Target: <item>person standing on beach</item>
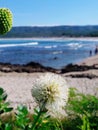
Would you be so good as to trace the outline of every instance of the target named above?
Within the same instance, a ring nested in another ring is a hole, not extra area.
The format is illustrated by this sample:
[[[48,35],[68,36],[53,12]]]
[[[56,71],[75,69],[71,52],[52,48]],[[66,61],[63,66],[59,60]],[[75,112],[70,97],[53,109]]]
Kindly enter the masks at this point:
[[[95,55],[98,54],[98,46],[96,46],[95,51]]]
[[[92,55],[92,51],[91,49],[89,53],[90,55],[91,57]]]

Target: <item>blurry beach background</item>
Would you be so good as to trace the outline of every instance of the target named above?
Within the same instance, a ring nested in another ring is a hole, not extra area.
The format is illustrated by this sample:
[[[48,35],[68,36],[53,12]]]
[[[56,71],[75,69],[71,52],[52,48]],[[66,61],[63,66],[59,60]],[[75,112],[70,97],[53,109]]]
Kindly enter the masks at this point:
[[[1,39],[0,42],[0,62],[5,63],[18,64],[22,65],[26,64],[30,62],[34,62],[39,63],[46,67],[51,67],[56,69],[60,69],[67,65],[71,63],[75,64],[91,56],[95,55],[95,49],[98,44],[98,39],[89,39],[91,38],[83,39],[62,39],[55,39],[57,38],[51,39],[26,39],[20,38],[22,39]],[[92,54],[90,54],[90,51],[92,51]]]
[[[34,101],[31,95],[31,89],[35,80],[40,76],[46,74],[41,71],[42,67],[41,66],[40,72],[36,71],[37,73],[25,71],[23,67],[22,71],[15,72],[17,71],[11,71],[12,67],[11,65],[6,66],[1,63],[7,63],[24,65],[30,62],[35,62],[40,64],[46,67],[51,67],[56,69],[60,69],[64,67],[63,73],[58,73],[63,76],[68,83],[69,87],[77,88],[81,92],[91,94],[98,95],[98,54],[95,56],[95,49],[98,45],[98,0],[77,0],[79,1],[71,0],[43,0],[45,1],[37,0],[32,1],[16,0],[12,1],[8,0],[0,0],[0,6],[8,8],[12,11],[13,15],[13,27],[11,31],[2,37],[0,35],[0,69],[4,71],[0,72],[0,86],[4,88],[8,95],[8,100],[15,109],[18,104],[24,104],[34,107],[33,101]],[[66,72],[66,65],[71,63],[76,64],[74,68],[72,72],[73,68],[69,68],[69,72]],[[90,64],[90,67],[86,66],[87,64]],[[35,66],[29,66],[34,69]],[[80,63],[80,66],[76,66]],[[48,68],[48,73],[50,73],[49,70]],[[60,26],[60,28],[57,27]]]

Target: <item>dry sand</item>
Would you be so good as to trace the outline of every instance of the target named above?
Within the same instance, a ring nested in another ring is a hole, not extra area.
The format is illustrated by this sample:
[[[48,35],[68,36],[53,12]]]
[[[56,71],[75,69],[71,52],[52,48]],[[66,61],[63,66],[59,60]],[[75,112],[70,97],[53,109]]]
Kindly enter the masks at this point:
[[[16,105],[22,104],[26,105],[30,108],[34,107],[35,105],[34,100],[31,95],[31,91],[33,84],[33,83],[37,77],[38,78],[40,75],[44,75],[46,73],[15,73],[17,72],[8,73],[0,72],[0,86],[7,92],[8,96],[7,100],[11,103],[11,105],[15,108],[18,106]],[[77,77],[73,78],[69,76],[71,75],[84,74],[91,74],[98,76],[98,70],[88,70],[90,71],[80,72],[72,72],[64,74],[61,75],[65,78],[71,88],[72,87],[76,88],[81,92],[91,94],[98,95],[98,79],[97,77],[90,79],[86,77],[82,77],[82,78]],[[83,60],[83,64],[88,64],[92,65],[96,63],[97,65],[98,63],[98,55],[93,57],[92,57],[84,61]]]
[[[98,53],[97,55],[90,57],[86,59],[79,63],[81,65],[86,65],[91,66],[89,65],[94,65],[98,66]]]

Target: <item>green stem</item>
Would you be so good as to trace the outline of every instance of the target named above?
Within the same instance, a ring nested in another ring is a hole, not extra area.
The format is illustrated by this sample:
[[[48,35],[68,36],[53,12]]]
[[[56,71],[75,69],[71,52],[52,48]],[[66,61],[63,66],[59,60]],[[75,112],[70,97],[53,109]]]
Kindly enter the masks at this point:
[[[36,124],[38,121],[42,113],[45,108],[45,106],[47,101],[48,100],[44,101],[41,107],[37,117],[32,127],[32,130],[34,130],[36,126]]]
[[[33,125],[32,130],[34,130],[37,122],[39,119],[41,115],[41,110],[38,114],[38,115]]]

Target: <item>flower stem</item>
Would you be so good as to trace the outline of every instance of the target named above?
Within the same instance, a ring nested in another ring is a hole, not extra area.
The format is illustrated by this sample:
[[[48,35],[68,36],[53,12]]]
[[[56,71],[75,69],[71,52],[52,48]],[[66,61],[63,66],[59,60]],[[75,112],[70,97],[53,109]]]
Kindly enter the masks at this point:
[[[34,130],[39,119],[41,115],[45,109],[45,107],[47,100],[45,100],[42,105],[38,114],[37,118],[36,118],[32,127],[32,130]]]

